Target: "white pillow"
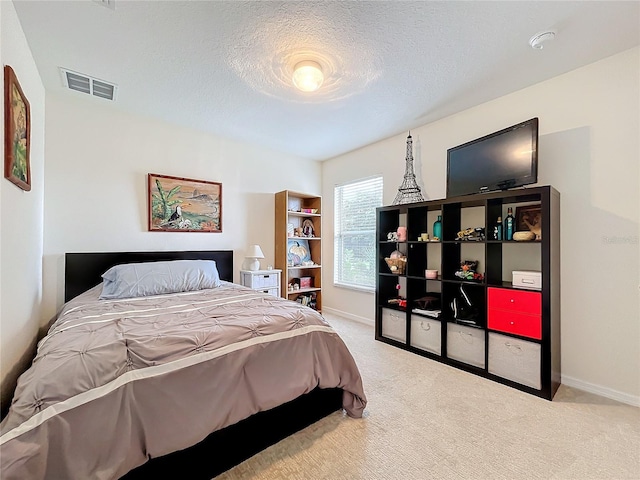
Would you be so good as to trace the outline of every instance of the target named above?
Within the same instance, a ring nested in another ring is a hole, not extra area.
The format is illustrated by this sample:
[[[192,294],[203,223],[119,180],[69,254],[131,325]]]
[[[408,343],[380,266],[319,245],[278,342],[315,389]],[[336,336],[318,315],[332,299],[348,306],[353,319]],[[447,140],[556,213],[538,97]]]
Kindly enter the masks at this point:
[[[215,261],[209,260],[177,260],[173,261],[166,261],[124,264],[114,266],[103,274],[103,289],[99,299],[113,299],[139,297],[214,288],[220,286],[221,284]]]

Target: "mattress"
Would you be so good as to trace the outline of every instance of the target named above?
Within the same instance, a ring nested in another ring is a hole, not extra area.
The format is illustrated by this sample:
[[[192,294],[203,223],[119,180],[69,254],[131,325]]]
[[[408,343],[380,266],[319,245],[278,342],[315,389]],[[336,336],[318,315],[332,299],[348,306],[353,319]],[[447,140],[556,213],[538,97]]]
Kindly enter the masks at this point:
[[[360,373],[346,345],[319,313],[300,304],[225,282],[213,289],[130,299],[98,300],[100,285],[68,302],[40,344],[31,368],[20,377],[10,411],[0,426],[1,477],[5,480],[30,478],[115,479],[150,459],[197,444],[210,433],[255,414],[292,400],[316,388],[343,388],[343,407],[349,416],[359,418],[367,404]]]

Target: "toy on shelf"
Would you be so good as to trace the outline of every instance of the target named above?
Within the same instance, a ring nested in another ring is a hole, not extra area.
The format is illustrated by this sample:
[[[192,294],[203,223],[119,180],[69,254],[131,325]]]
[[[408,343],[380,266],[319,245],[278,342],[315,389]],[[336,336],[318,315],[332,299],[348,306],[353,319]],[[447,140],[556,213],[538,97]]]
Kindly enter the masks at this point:
[[[460,269],[455,272],[455,276],[463,280],[474,281],[482,281],[484,278],[483,274],[476,271],[479,263],[477,260],[463,260],[460,264]]]
[[[398,296],[395,298],[391,298],[386,302],[390,305],[398,305],[399,308],[404,309],[406,308],[407,301],[406,298],[405,298],[400,295],[401,285],[397,283],[396,288],[397,292],[398,290]]]
[[[481,241],[485,240],[485,227],[476,227],[474,228],[469,228],[462,230],[457,233],[456,241]]]

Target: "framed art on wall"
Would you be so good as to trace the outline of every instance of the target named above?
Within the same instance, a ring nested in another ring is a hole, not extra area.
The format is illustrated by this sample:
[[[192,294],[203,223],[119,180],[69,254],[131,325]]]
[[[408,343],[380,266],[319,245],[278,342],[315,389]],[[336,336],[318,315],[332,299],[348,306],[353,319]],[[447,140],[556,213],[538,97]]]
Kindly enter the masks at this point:
[[[4,124],[5,144],[4,177],[25,191],[31,190],[30,153],[30,106],[21,88],[14,71],[8,64],[4,68]]]
[[[149,231],[211,232],[222,233],[222,183],[161,175],[149,173],[148,178],[148,225]]]

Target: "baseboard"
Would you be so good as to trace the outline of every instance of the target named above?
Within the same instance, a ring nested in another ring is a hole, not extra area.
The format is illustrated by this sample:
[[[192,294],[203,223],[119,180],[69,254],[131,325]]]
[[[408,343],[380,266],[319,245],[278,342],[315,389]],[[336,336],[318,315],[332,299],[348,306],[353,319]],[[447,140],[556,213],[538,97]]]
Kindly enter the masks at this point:
[[[336,315],[365,324],[369,326],[374,326],[375,324],[374,320],[368,318],[355,315],[336,309],[329,307],[323,306],[322,309],[324,311]]]
[[[609,388],[583,381],[563,374],[561,378],[561,383],[567,386],[591,393],[630,405],[640,407],[640,397],[632,395]]]

